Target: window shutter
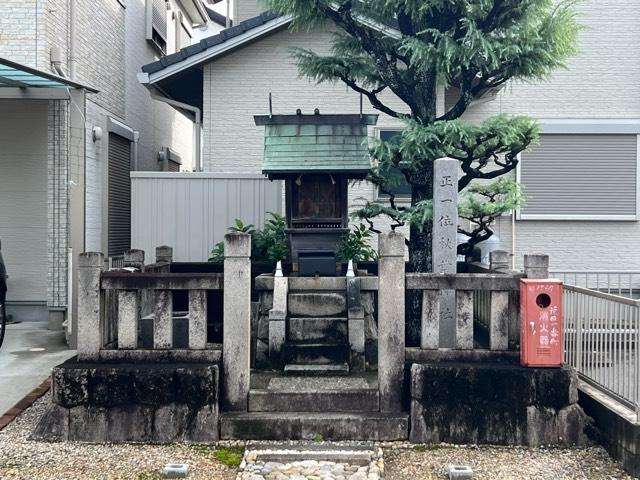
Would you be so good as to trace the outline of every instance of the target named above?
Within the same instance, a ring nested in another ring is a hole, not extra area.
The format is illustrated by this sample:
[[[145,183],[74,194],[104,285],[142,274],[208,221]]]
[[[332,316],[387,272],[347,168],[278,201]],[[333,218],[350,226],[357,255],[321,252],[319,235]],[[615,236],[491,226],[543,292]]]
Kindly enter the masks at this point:
[[[166,54],[167,34],[167,9],[165,0],[146,0],[146,39],[151,42],[159,49],[161,53]]]
[[[130,179],[131,151],[131,141],[110,132],[109,136],[108,155],[108,256],[120,256],[127,250],[131,248],[131,183]]]
[[[634,219],[637,213],[637,136],[626,134],[541,134],[540,143],[521,155],[520,180],[527,198],[520,215],[524,219],[546,218],[571,219],[587,218],[605,219],[609,218]]]

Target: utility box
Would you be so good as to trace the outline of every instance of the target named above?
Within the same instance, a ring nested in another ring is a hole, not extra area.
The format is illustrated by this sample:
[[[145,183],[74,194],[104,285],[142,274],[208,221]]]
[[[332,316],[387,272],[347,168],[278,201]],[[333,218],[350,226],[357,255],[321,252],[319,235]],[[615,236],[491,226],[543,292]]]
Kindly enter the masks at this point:
[[[534,367],[559,367],[563,364],[564,342],[562,296],[562,281],[553,279],[521,279],[520,288],[521,315],[520,360],[521,366]]]

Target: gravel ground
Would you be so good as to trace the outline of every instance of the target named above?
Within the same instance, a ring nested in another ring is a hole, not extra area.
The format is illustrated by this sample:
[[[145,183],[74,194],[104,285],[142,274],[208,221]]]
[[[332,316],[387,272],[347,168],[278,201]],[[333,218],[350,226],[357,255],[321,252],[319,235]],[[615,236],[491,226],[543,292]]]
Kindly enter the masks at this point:
[[[178,444],[164,445],[120,444],[50,443],[27,440],[37,421],[44,412],[49,401],[49,393],[22,414],[11,424],[0,432],[0,480],[11,479],[37,480],[35,479],[76,480],[104,479],[153,480],[162,478],[158,473],[168,463],[188,463],[190,467],[189,479],[226,480],[235,479],[237,469],[227,467],[215,459],[214,452],[215,448],[211,446]]]
[[[625,473],[616,461],[612,459],[602,447],[595,447],[568,449],[537,449],[506,447],[471,447],[437,446],[433,447],[415,446],[409,449],[387,448],[384,453],[386,480],[442,480],[447,478],[448,465],[468,465],[472,467],[474,480],[597,480],[628,480],[634,478]]]
[[[237,469],[227,467],[215,459],[215,446],[176,444],[167,445],[58,443],[36,442],[28,439],[37,421],[44,412],[49,401],[48,393],[0,433],[0,480],[17,479],[85,480],[102,479],[152,480],[161,478],[159,472],[166,463],[188,463],[190,467],[189,479],[235,480]],[[474,480],[632,480],[601,446],[575,449],[535,449],[496,447],[414,446],[404,443],[383,443],[378,445],[384,449],[384,471],[386,480],[446,480],[448,464],[470,465],[474,472]],[[221,442],[220,446],[239,443]],[[352,442],[343,442],[346,446]]]

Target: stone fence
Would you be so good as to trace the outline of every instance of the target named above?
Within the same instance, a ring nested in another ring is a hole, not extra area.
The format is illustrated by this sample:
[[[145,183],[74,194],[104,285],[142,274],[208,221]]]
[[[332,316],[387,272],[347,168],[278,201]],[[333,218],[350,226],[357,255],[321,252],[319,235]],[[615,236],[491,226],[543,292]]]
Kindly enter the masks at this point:
[[[131,250],[125,253],[124,267],[132,270],[104,271],[104,257],[102,253],[90,252],[81,254],[79,260],[79,283],[80,287],[78,337],[78,360],[83,361],[114,361],[118,362],[137,361],[196,361],[218,363],[221,357],[221,346],[207,342],[207,290],[222,290],[227,281],[222,273],[171,273],[172,248],[163,246],[156,249],[156,264],[144,265],[144,252],[140,250]],[[237,279],[247,275],[247,271],[250,267],[248,240],[241,236],[240,247],[235,234],[230,234],[225,239],[228,252],[224,262],[228,277]],[[250,302],[250,277],[246,277],[243,285],[228,290],[234,292],[229,304],[245,300],[248,309]],[[188,291],[188,311],[176,312],[173,307],[173,291]]]
[[[227,409],[246,411],[251,363],[252,324],[251,291],[251,237],[245,234],[231,233],[225,236],[224,273],[174,273],[170,271],[172,253],[170,247],[157,247],[155,264],[144,266],[144,251],[134,250],[127,253],[124,266],[134,267],[133,271],[104,271],[104,254],[92,252],[80,254],[79,272],[78,360],[82,362],[190,362],[223,363],[223,400]],[[380,235],[378,275],[351,278],[301,279],[260,279],[273,291],[277,283],[283,287],[268,312],[269,347],[276,350],[282,344],[288,289],[316,288],[318,282],[344,287],[347,292],[367,292],[372,301],[377,291],[376,318],[371,320],[377,324],[377,361],[381,412],[393,412],[403,409],[405,363],[444,358],[466,361],[480,360],[500,362],[503,358],[516,356],[519,345],[519,279],[523,277],[546,278],[548,268],[548,256],[525,255],[525,274],[508,270],[506,252],[493,252],[491,267],[469,264],[469,273],[451,274],[405,273],[405,238],[398,232]],[[351,362],[363,368],[365,341],[364,329],[366,314],[373,314],[374,306],[349,304],[349,340],[352,352]],[[407,290],[420,290],[423,294],[420,348],[405,348],[405,295]],[[219,345],[207,342],[207,292],[211,290],[223,290],[223,344]],[[175,313],[172,303],[173,291],[188,291],[188,311]],[[454,347],[443,348],[442,336],[443,322],[454,323]],[[455,299],[453,311],[447,312],[442,308],[445,291],[452,292]],[[488,339],[485,346],[478,336],[483,332]]]

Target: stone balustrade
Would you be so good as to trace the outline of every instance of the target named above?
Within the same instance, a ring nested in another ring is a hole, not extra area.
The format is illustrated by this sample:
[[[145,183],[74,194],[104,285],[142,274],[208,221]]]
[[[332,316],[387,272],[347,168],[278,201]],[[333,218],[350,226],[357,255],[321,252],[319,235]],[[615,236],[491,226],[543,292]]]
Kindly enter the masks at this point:
[[[474,297],[481,297],[483,306],[487,306],[488,314],[487,322],[489,337],[489,350],[507,350],[509,346],[509,326],[512,322],[512,317],[518,315],[518,310],[513,308],[509,300],[510,293],[519,291],[519,278],[497,274],[450,274],[408,273],[406,284],[408,289],[423,290],[423,296],[421,326],[421,349],[438,349],[440,345],[439,330],[441,313],[440,308],[441,291],[455,290],[455,310],[444,312],[445,318],[455,325],[455,349],[470,350],[474,348],[474,321],[476,317],[475,308],[478,304]]]
[[[250,293],[250,276],[249,253],[243,250],[238,254],[230,244],[225,262],[226,277],[223,273],[171,273],[172,247],[163,246],[156,248],[156,263],[149,265],[144,264],[144,252],[140,250],[129,250],[124,257],[124,269],[105,271],[103,254],[95,252],[82,253],[79,258],[79,286],[78,359],[82,361],[186,361],[219,362],[221,358],[221,346],[207,341],[207,291],[215,290],[230,290],[229,295],[237,304],[234,318],[249,317]],[[188,308],[186,312],[176,312],[173,305],[173,295],[175,291],[188,291]],[[231,285],[229,279],[245,278],[243,285]],[[180,325],[180,331],[174,331],[174,325]],[[227,244],[236,238],[225,238]],[[242,236],[241,240],[248,241]]]

